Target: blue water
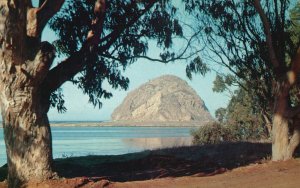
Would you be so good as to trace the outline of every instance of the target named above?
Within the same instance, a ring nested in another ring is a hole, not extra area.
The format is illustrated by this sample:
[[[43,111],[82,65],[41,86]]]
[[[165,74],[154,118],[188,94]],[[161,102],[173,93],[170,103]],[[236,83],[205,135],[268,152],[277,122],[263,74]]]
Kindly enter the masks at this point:
[[[74,156],[97,155],[115,155],[135,152],[144,150],[136,146],[131,146],[127,144],[122,141],[123,139],[132,138],[154,138],[177,137],[190,137],[190,128],[182,127],[52,127],[53,147],[53,157],[57,158]],[[0,166],[6,163],[6,158],[5,147],[3,137],[3,128],[0,128]]]

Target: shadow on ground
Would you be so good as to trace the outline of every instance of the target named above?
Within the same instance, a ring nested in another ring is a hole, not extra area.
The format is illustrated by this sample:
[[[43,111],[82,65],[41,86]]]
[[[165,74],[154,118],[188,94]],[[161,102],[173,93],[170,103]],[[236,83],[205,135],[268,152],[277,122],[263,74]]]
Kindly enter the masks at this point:
[[[271,144],[267,143],[260,143],[241,142],[237,143],[224,143],[216,145],[198,146],[191,146],[157,150],[121,155],[99,156],[72,157],[60,159],[56,159],[54,163],[54,168],[59,176],[68,178],[81,177],[88,177],[96,180],[99,179],[106,179],[112,181],[117,181],[121,182],[128,181],[145,180],[165,177],[198,176],[207,176],[222,173],[229,169],[247,165],[251,163],[259,163],[270,158],[271,152]],[[4,166],[0,168],[1,181],[6,177],[6,167]],[[299,151],[296,155],[299,156]]]
[[[225,143],[217,145],[180,147],[176,148],[155,150],[123,155],[111,156],[98,156],[76,157],[61,159],[57,159],[55,162],[55,169],[59,175],[68,178],[85,176],[86,177],[101,177],[108,180],[121,182],[126,181],[131,181],[152,179],[166,177],[177,177],[190,175],[201,176],[206,176],[224,172],[228,169],[230,169],[269,159],[271,154],[271,145],[267,143],[256,143],[242,142],[240,143]]]

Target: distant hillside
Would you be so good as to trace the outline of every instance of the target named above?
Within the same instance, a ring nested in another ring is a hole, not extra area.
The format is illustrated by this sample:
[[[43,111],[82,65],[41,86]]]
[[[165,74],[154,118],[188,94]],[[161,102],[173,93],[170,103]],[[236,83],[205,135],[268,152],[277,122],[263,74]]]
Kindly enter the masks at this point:
[[[144,84],[138,88],[130,92],[119,107],[116,108],[112,114],[112,121],[117,121],[149,122],[199,122],[199,124],[203,124],[212,120],[212,118],[201,98],[197,94],[185,81],[175,76],[165,75],[152,80]]]

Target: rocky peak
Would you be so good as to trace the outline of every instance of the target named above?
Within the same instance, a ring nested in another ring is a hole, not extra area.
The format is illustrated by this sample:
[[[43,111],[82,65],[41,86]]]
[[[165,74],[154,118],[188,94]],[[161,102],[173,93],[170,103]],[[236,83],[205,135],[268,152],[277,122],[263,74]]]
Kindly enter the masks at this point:
[[[129,93],[120,106],[115,109],[112,115],[112,121],[128,121],[141,122],[145,121],[150,122],[181,122],[196,121],[202,124],[212,120],[212,118],[203,101],[197,94],[194,89],[189,86],[187,82],[175,76],[169,75],[165,75],[149,81]]]

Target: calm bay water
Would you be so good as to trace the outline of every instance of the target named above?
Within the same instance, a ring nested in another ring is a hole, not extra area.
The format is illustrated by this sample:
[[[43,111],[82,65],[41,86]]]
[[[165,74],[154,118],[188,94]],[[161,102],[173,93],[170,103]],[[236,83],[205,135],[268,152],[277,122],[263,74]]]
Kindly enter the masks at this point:
[[[183,127],[52,127],[53,147],[53,152],[54,158],[57,158],[73,156],[98,155],[115,155],[136,152],[144,150],[146,148],[135,146],[137,145],[131,145],[123,141],[127,139],[144,138],[164,138],[189,137],[191,128]],[[6,163],[6,156],[4,143],[3,136],[3,130],[4,129],[0,128],[0,166]]]

